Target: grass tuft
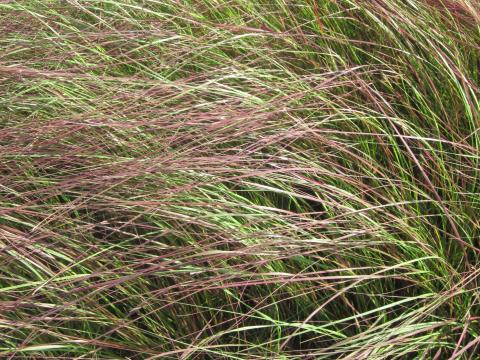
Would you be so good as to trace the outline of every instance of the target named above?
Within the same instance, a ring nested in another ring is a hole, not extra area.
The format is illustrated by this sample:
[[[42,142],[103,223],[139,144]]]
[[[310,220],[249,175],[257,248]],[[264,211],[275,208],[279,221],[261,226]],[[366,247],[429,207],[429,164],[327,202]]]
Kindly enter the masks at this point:
[[[478,359],[480,348],[480,188],[480,14],[477,0],[309,0],[297,1],[275,0],[9,0],[0,2],[0,356],[6,359],[427,359]]]

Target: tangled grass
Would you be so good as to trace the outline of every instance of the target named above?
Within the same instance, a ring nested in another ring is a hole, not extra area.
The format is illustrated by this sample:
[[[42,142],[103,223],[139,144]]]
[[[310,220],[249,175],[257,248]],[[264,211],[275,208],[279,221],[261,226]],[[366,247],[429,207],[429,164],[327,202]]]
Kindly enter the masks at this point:
[[[6,0],[0,2],[0,353],[1,359],[480,359],[479,257],[480,249],[480,90],[480,4],[475,0]]]

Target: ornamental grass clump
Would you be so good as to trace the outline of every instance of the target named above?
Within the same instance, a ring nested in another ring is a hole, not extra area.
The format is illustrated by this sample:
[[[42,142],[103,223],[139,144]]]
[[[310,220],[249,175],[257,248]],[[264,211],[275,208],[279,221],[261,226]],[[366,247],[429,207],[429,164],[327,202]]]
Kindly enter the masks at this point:
[[[0,356],[4,359],[429,359],[478,359],[480,351],[480,81],[480,3],[475,0],[268,0],[9,0],[0,2]]]

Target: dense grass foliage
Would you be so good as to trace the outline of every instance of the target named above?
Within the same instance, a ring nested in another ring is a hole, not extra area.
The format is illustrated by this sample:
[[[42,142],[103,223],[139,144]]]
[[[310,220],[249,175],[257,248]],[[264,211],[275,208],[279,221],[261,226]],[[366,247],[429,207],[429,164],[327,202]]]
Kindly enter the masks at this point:
[[[0,359],[479,359],[480,347],[480,90],[480,4],[474,0],[2,0],[0,10]]]

